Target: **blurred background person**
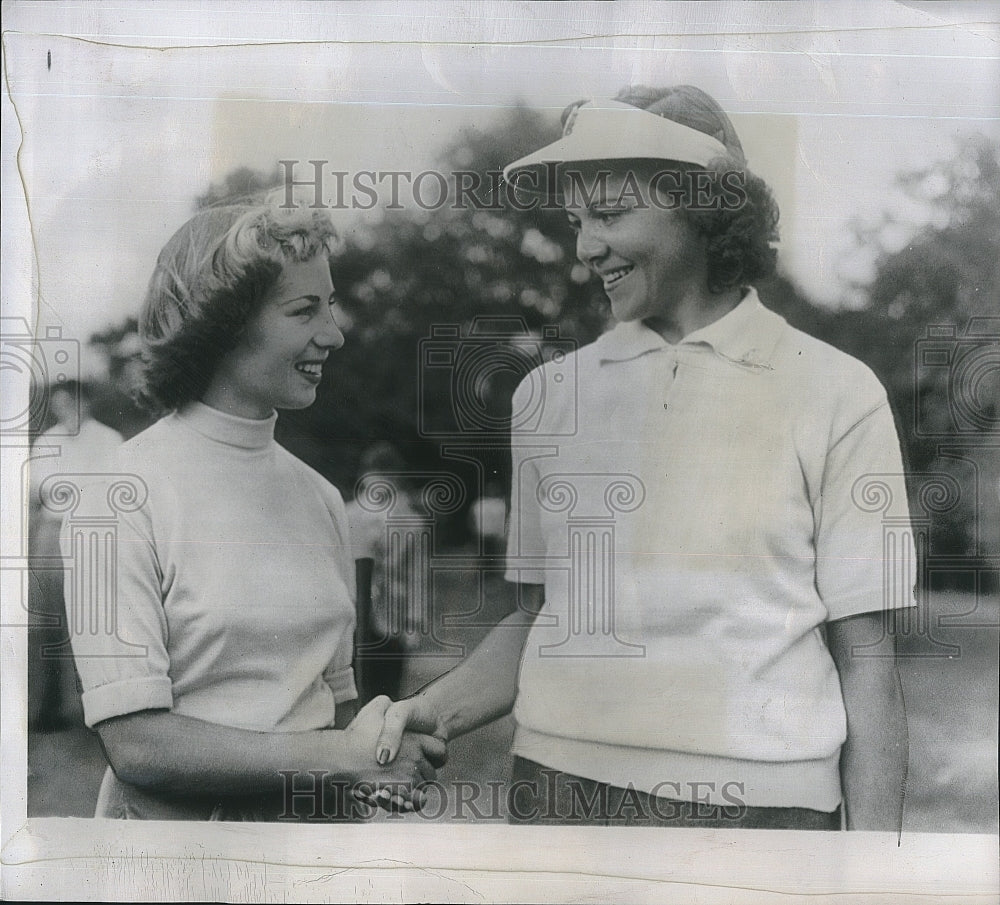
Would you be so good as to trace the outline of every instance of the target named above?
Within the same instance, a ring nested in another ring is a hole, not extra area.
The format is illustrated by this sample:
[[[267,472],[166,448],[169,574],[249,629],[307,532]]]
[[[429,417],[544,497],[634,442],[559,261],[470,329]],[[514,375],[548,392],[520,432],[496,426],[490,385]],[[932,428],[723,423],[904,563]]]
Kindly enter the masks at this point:
[[[399,698],[406,659],[418,648],[421,629],[426,623],[429,603],[420,581],[428,572],[413,538],[422,536],[427,517],[419,507],[411,480],[407,476],[406,462],[396,447],[381,441],[367,449],[361,457],[355,498],[346,505],[355,560],[359,562],[359,643],[355,666],[360,698],[363,702],[379,695]],[[385,507],[388,494],[395,501]]]
[[[30,469],[29,556],[33,565],[29,594],[28,700],[29,704],[29,729],[50,732],[83,720],[70,647],[63,588],[63,573],[58,561],[60,557],[59,537],[62,514],[49,507],[50,489],[45,480],[54,475],[102,472],[112,452],[124,441],[119,433],[93,417],[91,389],[86,383],[71,380],[47,387],[49,413],[55,422],[37,437],[32,446]]]
[[[505,548],[507,505],[504,490],[500,479],[490,476],[486,481],[482,496],[473,501],[469,514],[469,523],[474,537],[478,540],[480,553],[487,559],[502,556]]]

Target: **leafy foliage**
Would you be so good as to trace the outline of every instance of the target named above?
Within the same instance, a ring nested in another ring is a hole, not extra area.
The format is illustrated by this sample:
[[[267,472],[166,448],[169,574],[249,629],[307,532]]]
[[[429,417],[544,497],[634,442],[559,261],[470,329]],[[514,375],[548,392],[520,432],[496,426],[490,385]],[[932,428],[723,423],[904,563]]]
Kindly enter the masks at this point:
[[[915,474],[937,473],[953,478],[962,489],[958,506],[933,515],[932,548],[941,553],[977,558],[1000,555],[1000,541],[995,526],[1000,523],[1000,453],[995,446],[1000,425],[1000,197],[1000,147],[978,134],[965,138],[954,158],[899,177],[898,189],[928,210],[928,222],[902,249],[889,250],[876,232],[870,239],[876,244],[875,275],[865,294],[867,303],[863,310],[839,312],[820,336],[869,364],[886,386],[895,407],[908,467]],[[922,512],[917,478],[912,485],[914,514]],[[894,225],[889,221],[883,226],[882,235]]]
[[[271,174],[246,167],[240,167],[225,176],[221,183],[213,183],[205,193],[196,199],[195,208],[199,210],[225,204],[234,204],[258,198],[269,190],[282,184],[282,172],[277,166]]]

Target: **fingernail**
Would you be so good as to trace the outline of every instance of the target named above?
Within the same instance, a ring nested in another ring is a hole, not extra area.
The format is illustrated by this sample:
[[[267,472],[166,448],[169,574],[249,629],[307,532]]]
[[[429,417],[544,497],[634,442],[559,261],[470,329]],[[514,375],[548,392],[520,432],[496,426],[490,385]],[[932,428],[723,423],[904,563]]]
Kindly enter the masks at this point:
[[[388,761],[390,752],[388,748],[382,747],[378,752],[377,757],[377,761],[379,765],[385,765]]]

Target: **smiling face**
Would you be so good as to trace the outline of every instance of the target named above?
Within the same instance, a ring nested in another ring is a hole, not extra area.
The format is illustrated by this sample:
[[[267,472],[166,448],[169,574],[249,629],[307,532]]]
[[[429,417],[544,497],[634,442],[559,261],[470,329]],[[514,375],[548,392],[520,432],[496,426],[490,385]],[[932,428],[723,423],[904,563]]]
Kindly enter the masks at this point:
[[[707,243],[688,223],[680,211],[669,209],[669,198],[650,196],[650,179],[656,171],[637,167],[631,180],[627,171],[612,169],[608,179],[599,179],[598,174],[609,170],[608,165],[574,165],[582,185],[593,195],[587,198],[579,191],[566,190],[564,205],[569,222],[577,236],[577,255],[580,261],[600,277],[611,303],[613,314],[617,321],[650,320],[673,321],[679,306],[704,296],[707,291]]]
[[[269,417],[276,408],[299,409],[312,405],[322,374],[322,366],[330,351],[342,347],[344,340],[331,311],[334,295],[327,259],[323,254],[304,262],[286,261],[279,281],[250,322],[238,345],[222,359],[203,398],[204,403],[231,414],[258,419]]]

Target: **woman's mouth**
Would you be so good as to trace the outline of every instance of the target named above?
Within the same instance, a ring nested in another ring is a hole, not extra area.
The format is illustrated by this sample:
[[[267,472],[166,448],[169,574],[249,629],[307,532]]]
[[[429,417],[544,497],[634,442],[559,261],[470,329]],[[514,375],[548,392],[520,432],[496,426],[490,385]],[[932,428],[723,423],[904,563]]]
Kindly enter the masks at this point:
[[[631,264],[601,274],[605,291],[609,291],[615,288],[634,268]]]
[[[322,362],[300,362],[295,365],[295,369],[309,380],[318,384],[322,376]]]

